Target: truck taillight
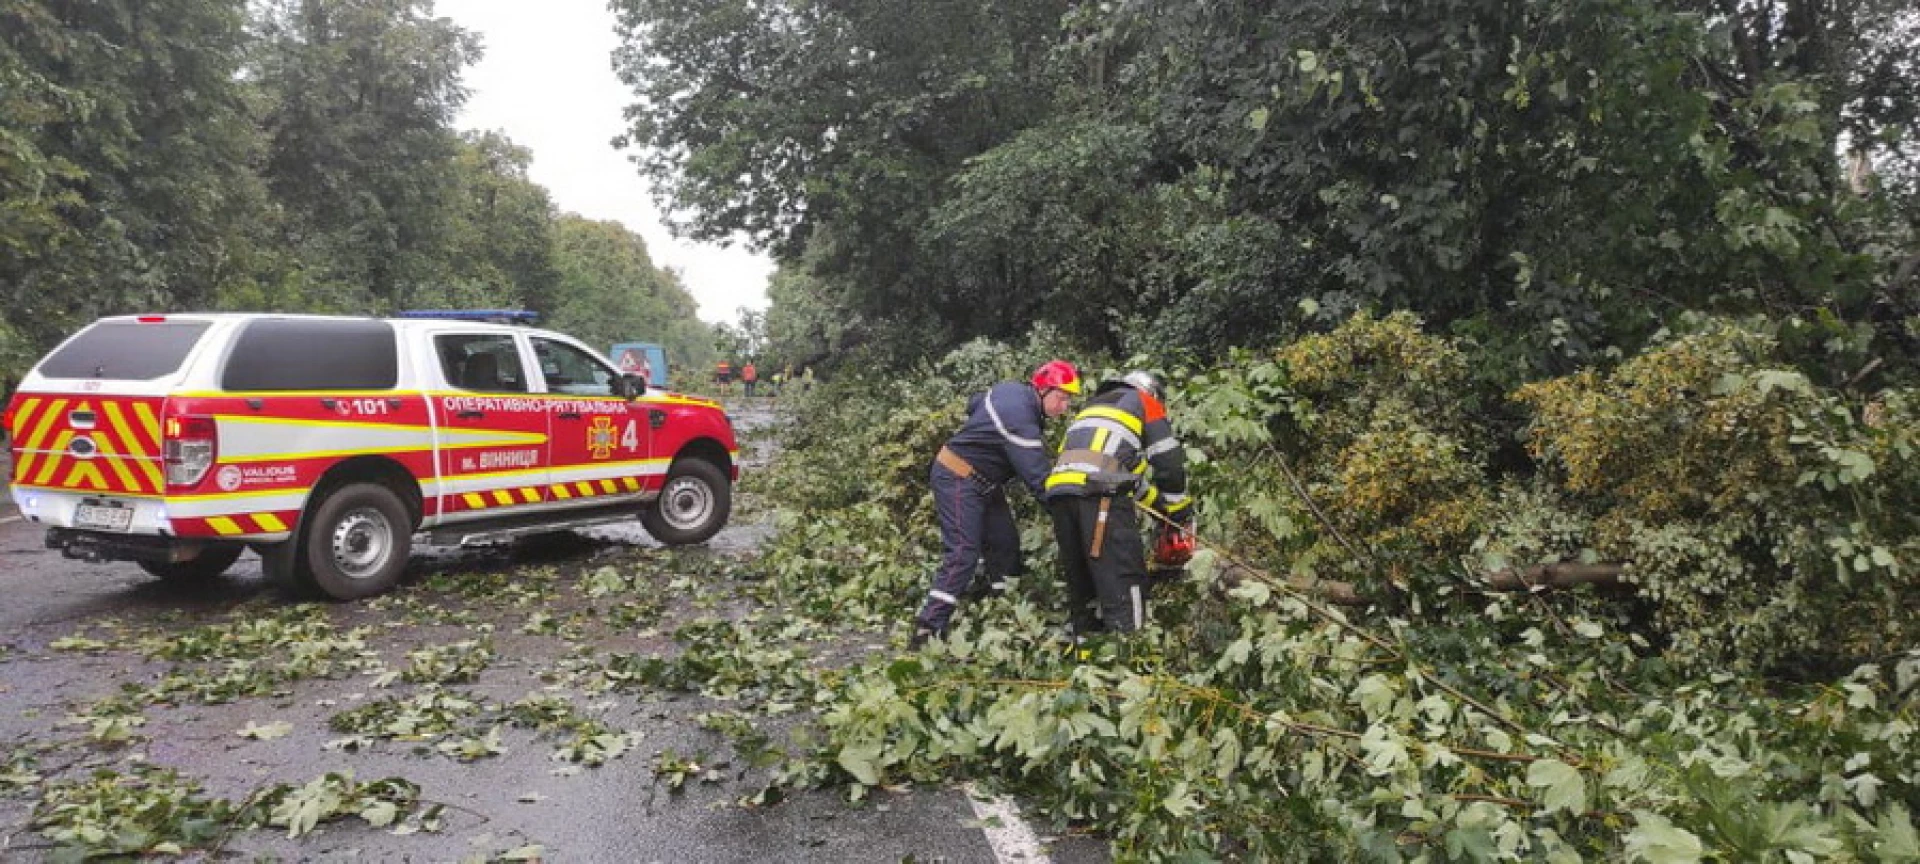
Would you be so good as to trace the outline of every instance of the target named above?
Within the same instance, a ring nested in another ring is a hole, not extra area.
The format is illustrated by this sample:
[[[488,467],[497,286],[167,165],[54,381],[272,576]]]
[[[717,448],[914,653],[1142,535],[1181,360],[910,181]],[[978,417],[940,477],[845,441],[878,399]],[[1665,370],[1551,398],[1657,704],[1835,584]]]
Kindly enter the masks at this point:
[[[166,419],[164,433],[163,454],[166,482],[169,487],[191,488],[199,484],[217,459],[217,425],[214,418],[206,416],[173,416]]]

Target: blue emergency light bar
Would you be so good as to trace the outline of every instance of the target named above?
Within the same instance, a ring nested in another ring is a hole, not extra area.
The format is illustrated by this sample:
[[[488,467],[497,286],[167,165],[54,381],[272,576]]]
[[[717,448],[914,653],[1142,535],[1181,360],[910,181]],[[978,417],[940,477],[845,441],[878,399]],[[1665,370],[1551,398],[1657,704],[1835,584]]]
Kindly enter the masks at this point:
[[[407,310],[396,313],[395,318],[454,320],[462,320],[489,323],[512,324],[532,324],[538,319],[538,313],[530,310],[490,309],[477,309],[475,310]]]

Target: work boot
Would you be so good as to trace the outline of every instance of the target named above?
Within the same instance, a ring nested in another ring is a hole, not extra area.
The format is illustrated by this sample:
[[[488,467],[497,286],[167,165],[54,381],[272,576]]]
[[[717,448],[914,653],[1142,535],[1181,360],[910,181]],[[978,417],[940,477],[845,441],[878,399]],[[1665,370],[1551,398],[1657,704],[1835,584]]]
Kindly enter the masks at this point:
[[[931,639],[939,635],[936,631],[923,627],[917,627],[914,633],[910,636],[907,646],[908,650],[920,650]]]

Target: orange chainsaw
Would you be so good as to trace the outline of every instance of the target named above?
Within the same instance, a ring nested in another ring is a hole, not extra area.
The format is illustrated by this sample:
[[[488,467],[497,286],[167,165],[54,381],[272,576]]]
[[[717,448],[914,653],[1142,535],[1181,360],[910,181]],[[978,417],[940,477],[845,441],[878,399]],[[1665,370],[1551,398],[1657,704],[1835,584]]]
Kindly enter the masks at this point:
[[[1192,559],[1196,545],[1196,535],[1192,525],[1178,526],[1163,521],[1156,525],[1153,538],[1153,549],[1148,568],[1149,582],[1172,581],[1184,575],[1187,563]]]

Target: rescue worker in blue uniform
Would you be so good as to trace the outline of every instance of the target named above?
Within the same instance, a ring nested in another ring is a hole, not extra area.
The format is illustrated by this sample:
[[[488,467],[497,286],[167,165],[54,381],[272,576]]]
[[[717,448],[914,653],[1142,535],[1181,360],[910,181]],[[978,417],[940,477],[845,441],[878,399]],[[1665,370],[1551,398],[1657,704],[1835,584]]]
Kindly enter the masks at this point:
[[[1187,493],[1186,456],[1167,419],[1162,384],[1150,373],[1134,370],[1121,379],[1103,380],[1070,425],[1060,453],[1044,485],[1069,589],[1069,625],[1076,636],[1100,630],[1127,632],[1144,627],[1149,580],[1136,506],[1151,508],[1178,525],[1190,526],[1193,512]],[[1145,476],[1151,466],[1151,483]]]
[[[1037,368],[1028,382],[1002,381],[970,399],[967,420],[940,450],[929,472],[944,551],[926,600],[918,615],[909,647],[917,647],[931,637],[945,633],[961,596],[974,586],[980,559],[985,556],[985,578],[976,590],[986,593],[1004,590],[1005,582],[1023,569],[1018,534],[1003,486],[1016,477],[1039,499],[1052,464],[1043,442],[1045,419],[1063,414],[1081,388],[1078,372],[1070,363],[1055,359]]]

